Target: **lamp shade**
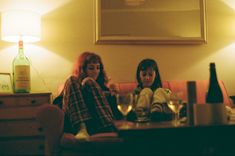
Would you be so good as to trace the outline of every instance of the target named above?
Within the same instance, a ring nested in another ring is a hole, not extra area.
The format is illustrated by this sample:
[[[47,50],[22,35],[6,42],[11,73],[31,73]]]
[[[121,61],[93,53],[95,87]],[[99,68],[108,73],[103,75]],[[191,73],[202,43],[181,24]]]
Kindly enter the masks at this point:
[[[38,13],[26,10],[10,10],[2,12],[1,21],[1,36],[2,40],[12,42],[18,42],[20,38],[21,39],[25,42],[35,42],[40,40],[41,36],[41,17]]]

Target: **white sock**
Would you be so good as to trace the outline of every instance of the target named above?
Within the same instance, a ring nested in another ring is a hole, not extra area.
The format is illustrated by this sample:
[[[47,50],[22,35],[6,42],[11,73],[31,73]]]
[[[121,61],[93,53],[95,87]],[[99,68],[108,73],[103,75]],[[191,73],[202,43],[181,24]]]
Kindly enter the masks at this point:
[[[75,136],[76,139],[81,140],[88,140],[89,139],[89,135],[87,131],[85,123],[81,123],[80,130],[79,131]]]

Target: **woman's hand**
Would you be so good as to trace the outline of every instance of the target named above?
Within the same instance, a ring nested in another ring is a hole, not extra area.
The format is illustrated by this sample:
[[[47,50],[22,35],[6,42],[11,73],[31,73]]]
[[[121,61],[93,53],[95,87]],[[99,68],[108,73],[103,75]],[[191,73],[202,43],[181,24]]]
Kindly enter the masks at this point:
[[[95,82],[95,80],[94,79],[90,77],[87,77],[83,79],[81,84],[83,85],[81,86],[86,85],[84,84],[88,81]]]
[[[110,83],[109,82],[108,87],[110,91],[110,94],[113,96],[117,94],[118,92],[119,94],[119,88],[117,84],[115,83]]]

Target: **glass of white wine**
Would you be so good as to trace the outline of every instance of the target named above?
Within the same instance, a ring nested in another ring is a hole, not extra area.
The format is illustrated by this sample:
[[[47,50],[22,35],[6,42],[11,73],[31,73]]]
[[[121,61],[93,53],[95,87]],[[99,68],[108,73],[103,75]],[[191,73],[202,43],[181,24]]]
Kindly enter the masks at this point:
[[[117,105],[118,109],[122,114],[124,118],[124,122],[127,122],[127,117],[128,113],[132,110],[133,106],[133,94],[131,93],[124,93],[120,94],[116,94]]]
[[[183,107],[183,101],[181,95],[182,97],[181,93],[172,93],[170,96],[170,97],[167,103],[168,107],[171,109],[174,114],[173,125],[175,126],[179,126],[180,124],[180,111]]]
[[[137,119],[136,121],[139,122],[146,122],[150,121],[150,97],[146,94],[141,94],[143,95],[139,95],[136,101],[135,111]]]

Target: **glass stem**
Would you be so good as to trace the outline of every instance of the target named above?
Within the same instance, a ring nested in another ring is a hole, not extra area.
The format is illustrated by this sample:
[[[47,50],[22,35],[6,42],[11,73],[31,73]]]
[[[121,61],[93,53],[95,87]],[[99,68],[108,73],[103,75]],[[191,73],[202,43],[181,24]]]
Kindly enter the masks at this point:
[[[179,112],[177,112],[175,118],[176,121],[180,120],[179,119]]]
[[[176,113],[175,114],[175,119],[174,120],[175,124],[178,124],[179,120],[179,117],[180,113],[178,112]]]
[[[125,115],[123,115],[123,119],[126,123],[127,120],[127,116]]]

